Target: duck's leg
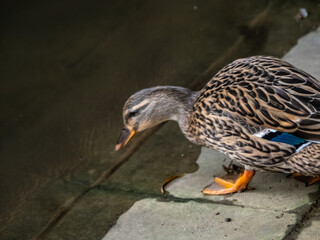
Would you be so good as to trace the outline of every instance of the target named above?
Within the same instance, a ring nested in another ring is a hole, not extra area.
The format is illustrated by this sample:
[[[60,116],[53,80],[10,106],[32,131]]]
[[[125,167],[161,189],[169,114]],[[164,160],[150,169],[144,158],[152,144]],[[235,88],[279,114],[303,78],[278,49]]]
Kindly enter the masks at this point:
[[[315,177],[311,179],[307,184],[309,186],[320,181],[320,177]]]
[[[231,181],[225,180],[221,178],[216,177],[215,179],[215,183],[216,182],[224,187],[225,187],[225,189],[217,190],[204,189],[202,192],[205,194],[212,195],[220,195],[233,193],[238,192],[240,192],[246,189],[248,184],[254,175],[255,171],[251,170],[245,170],[243,174],[241,174],[239,178],[233,183]]]
[[[299,173],[293,173],[292,176],[293,178],[306,184],[306,186],[309,186],[320,181],[320,177],[316,177],[306,176]]]

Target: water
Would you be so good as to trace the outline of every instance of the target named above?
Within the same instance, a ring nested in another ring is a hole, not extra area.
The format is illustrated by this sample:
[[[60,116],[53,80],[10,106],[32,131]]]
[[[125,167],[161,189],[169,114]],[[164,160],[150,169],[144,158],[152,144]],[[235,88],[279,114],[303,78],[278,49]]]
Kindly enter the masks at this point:
[[[207,69],[209,65],[229,50],[241,36],[245,36],[245,44],[234,52],[226,61],[243,56],[259,54],[282,56],[296,41],[298,37],[317,27],[320,23],[319,6],[316,1],[274,2],[258,30],[248,31],[248,23],[268,7],[268,1],[203,1],[189,0],[184,2],[135,0],[136,1],[84,1],[56,3],[45,3],[41,1],[7,3],[2,9],[1,46],[0,64],[1,72],[0,105],[2,110],[0,116],[0,191],[0,230],[7,239],[28,239],[37,235],[46,225],[56,210],[68,199],[80,192],[98,178],[103,170],[107,169],[120,154],[114,152],[114,145],[122,126],[121,110],[124,102],[130,94],[142,88],[158,85],[172,85],[187,86]],[[159,133],[111,178],[103,184],[102,197],[93,191],[89,194],[97,205],[102,204],[104,216],[96,213],[90,204],[79,203],[85,213],[90,216],[90,228],[83,229],[88,223],[75,213],[71,213],[58,223],[56,228],[51,229],[48,236],[53,239],[59,238],[59,232],[82,232],[83,239],[103,235],[119,215],[144,195],[157,195],[159,185],[165,177],[176,172],[185,172],[195,170],[194,162],[199,150],[183,139],[176,125],[171,124]],[[301,6],[310,11],[309,17],[301,21],[295,20],[295,15]],[[72,214],[77,216],[78,225],[72,224]],[[72,230],[67,231],[65,226],[70,226]]]

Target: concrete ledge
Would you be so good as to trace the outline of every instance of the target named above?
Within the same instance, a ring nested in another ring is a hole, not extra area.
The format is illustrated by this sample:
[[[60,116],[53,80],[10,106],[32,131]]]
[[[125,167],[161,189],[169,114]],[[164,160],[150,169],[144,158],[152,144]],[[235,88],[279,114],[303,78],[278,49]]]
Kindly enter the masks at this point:
[[[154,199],[144,199],[134,204],[132,208],[118,219],[117,223],[102,240],[128,240],[137,239],[142,240],[159,239],[174,239],[178,240],[199,239],[203,240],[210,239],[254,239],[273,239],[282,239],[285,235],[291,225],[295,223],[296,218],[295,214],[284,213],[285,214],[270,210],[265,210],[246,208],[217,204],[212,204],[198,203],[194,201],[189,201],[184,203],[170,202],[159,202]]]
[[[167,189],[173,196],[181,198],[200,198],[209,199],[215,201],[228,201],[234,203],[232,204],[255,208],[279,210],[284,211],[298,211],[304,206],[309,205],[312,200],[312,195],[318,191],[318,186],[314,185],[306,188],[304,184],[296,180],[288,178],[285,174],[265,172],[257,172],[250,184],[255,190],[223,196],[207,196],[202,194],[201,191],[204,187],[214,182],[213,175],[218,176],[226,174],[222,167],[223,164],[228,165],[230,159],[218,152],[206,148],[202,148],[202,152],[197,161],[199,168],[195,173],[188,174],[170,184]]]

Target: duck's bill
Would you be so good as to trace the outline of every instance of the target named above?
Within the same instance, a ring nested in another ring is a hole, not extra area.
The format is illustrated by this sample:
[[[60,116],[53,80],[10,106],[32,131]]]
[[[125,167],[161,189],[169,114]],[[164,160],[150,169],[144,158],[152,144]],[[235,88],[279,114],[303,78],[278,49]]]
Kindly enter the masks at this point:
[[[122,131],[121,135],[116,144],[115,149],[117,151],[126,145],[128,142],[133,136],[136,132],[135,130],[130,130],[126,128],[125,127]]]

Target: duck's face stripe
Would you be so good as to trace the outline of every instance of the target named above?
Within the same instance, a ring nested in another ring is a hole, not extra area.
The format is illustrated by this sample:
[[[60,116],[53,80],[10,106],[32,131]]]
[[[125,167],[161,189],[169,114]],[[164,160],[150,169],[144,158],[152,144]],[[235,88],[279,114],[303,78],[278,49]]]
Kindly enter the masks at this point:
[[[143,100],[143,101],[129,109],[124,113],[124,120],[126,124],[129,120],[130,119],[136,116],[137,115],[149,105],[149,101],[147,100]]]
[[[146,99],[144,100],[139,103],[135,105],[130,109],[132,112],[136,112],[140,111],[145,108],[146,108],[150,101]]]

